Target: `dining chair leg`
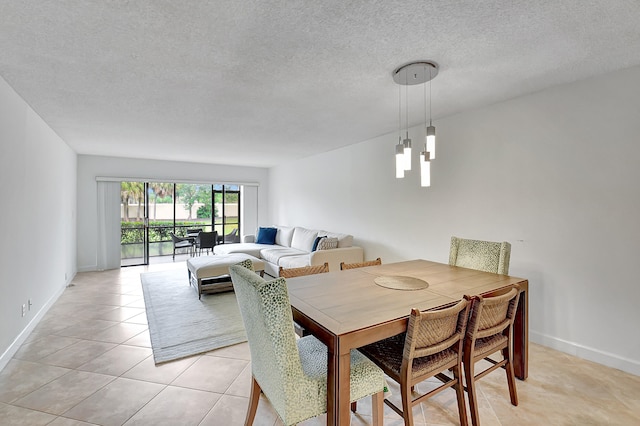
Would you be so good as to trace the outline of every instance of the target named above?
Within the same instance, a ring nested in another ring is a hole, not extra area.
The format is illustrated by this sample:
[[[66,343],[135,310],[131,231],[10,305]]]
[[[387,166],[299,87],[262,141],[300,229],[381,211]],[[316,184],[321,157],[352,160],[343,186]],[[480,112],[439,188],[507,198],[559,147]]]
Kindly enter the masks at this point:
[[[401,393],[402,407],[404,422],[405,426],[413,426],[413,414],[412,399],[411,386],[408,384],[401,384]]]
[[[509,347],[502,349],[503,355],[507,361],[505,367],[510,397],[512,405],[517,406],[518,404],[518,400],[516,386],[513,364],[511,357],[508,355],[510,354]]]
[[[459,416],[461,426],[467,426],[468,424],[467,416],[466,411],[466,407],[464,394],[463,379],[461,372],[461,365],[453,368],[453,372],[454,378],[457,382],[454,386],[456,392]]]
[[[465,356],[464,361],[464,370],[466,382],[466,387],[469,400],[470,409],[472,424],[474,426],[479,426],[479,417],[476,393],[475,390],[474,365],[473,360],[469,357]]]
[[[249,401],[249,404],[245,421],[245,426],[252,426],[256,413],[261,392],[261,388],[253,376],[252,377],[252,382]]]
[[[383,413],[384,409],[383,405],[384,397],[384,392],[379,392],[372,395],[372,419],[373,425],[378,426],[383,426]]]

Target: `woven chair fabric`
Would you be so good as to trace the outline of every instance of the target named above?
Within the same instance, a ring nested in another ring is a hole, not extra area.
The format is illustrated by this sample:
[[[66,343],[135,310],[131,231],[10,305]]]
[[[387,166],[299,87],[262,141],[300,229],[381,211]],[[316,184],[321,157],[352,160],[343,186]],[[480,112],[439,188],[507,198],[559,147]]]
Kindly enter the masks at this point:
[[[296,268],[280,268],[279,275],[284,278],[292,278],[296,277],[316,274],[329,272],[329,266],[327,262],[322,265],[318,265],[308,266]]]
[[[360,348],[360,351],[368,357],[375,360],[383,369],[386,373],[396,381],[400,380],[401,369],[403,360],[403,350],[407,333],[403,333],[378,342],[373,343]],[[427,374],[442,371],[443,366],[456,362],[458,354],[452,350],[444,350],[432,355],[423,357],[417,357],[413,359],[412,370],[412,377],[415,378],[423,376]]]
[[[508,337],[502,334],[498,334],[485,338],[478,339],[475,341],[474,354],[475,357],[483,357],[489,355],[506,346],[508,342]]]
[[[364,267],[373,266],[377,266],[382,264],[381,258],[377,258],[377,259],[371,261],[367,261],[355,263],[347,263],[341,262],[340,266],[341,270],[346,270],[359,268]]]

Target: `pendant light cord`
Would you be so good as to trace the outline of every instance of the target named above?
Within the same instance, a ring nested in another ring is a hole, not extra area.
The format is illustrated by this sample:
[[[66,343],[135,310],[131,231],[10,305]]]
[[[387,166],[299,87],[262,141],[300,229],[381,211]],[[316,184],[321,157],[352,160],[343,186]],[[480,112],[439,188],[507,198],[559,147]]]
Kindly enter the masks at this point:
[[[408,134],[408,124],[409,120],[408,99],[408,72],[409,71],[405,70],[405,95],[406,109],[405,114],[406,112],[406,138],[409,139]]]
[[[401,85],[398,85],[399,92],[399,96],[398,119],[399,140],[399,142],[400,144],[402,140],[401,135]]]
[[[431,110],[432,96],[431,86],[432,76],[432,71],[433,67],[430,66],[429,69],[429,73],[430,77],[429,82],[429,125],[432,126],[432,114]]]

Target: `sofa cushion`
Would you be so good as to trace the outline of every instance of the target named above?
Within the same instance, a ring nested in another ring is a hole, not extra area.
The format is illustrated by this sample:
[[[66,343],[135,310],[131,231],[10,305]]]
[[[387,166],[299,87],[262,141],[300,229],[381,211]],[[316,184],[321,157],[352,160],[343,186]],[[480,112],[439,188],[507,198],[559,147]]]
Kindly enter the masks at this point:
[[[291,244],[291,247],[307,252],[311,252],[315,239],[318,235],[317,231],[304,228],[300,227],[295,227]]]
[[[325,237],[320,239],[317,246],[317,250],[325,250],[334,249],[338,247],[338,239],[334,237],[333,238]]]
[[[272,228],[260,227],[257,234],[256,239],[256,244],[268,244],[272,245],[276,243],[275,242],[277,232],[277,228]]]
[[[260,253],[262,249],[275,247],[273,245],[269,245],[252,243],[232,243],[230,244],[222,244],[214,246],[214,254],[219,255],[229,254],[234,253],[245,253],[260,259]]]
[[[285,247],[291,247],[291,245],[294,229],[293,227],[276,226],[277,232],[275,240],[275,244]]]
[[[309,254],[303,254],[305,255],[287,256],[280,258],[278,265],[284,268],[294,268],[308,266],[310,262],[310,258]]]
[[[325,235],[330,238],[338,238],[338,248],[351,247],[353,244],[353,236],[347,234],[335,233],[324,231],[319,231],[317,235]]]
[[[281,258],[289,256],[294,256],[304,254],[304,252],[300,250],[292,248],[276,246],[269,248],[265,248],[260,251],[260,257],[264,260],[268,262],[273,264],[278,265]]]

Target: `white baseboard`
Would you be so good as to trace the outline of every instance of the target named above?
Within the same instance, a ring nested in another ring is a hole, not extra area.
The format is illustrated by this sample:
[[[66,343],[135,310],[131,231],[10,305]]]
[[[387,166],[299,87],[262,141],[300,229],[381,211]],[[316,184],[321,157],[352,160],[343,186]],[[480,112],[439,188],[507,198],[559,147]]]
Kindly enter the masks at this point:
[[[36,326],[65,290],[67,285],[71,282],[72,277],[65,285],[65,286],[59,289],[41,308],[33,317],[27,325],[8,347],[0,357],[0,370],[1,372],[29,336]]]
[[[622,357],[616,354],[589,347],[530,330],[529,335],[530,341],[572,355],[610,367],[618,369],[640,377],[640,361]]]

